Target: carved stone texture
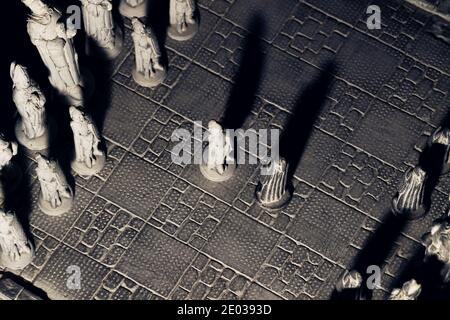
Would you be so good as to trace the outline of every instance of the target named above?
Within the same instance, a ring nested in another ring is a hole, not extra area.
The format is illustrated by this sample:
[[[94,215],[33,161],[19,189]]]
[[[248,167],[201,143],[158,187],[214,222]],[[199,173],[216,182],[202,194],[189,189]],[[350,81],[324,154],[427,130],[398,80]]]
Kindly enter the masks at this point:
[[[122,0],[120,1],[119,10],[120,14],[131,19],[131,18],[136,17],[138,18],[145,17],[147,13],[147,0]]]
[[[112,13],[113,6],[110,0],[80,0],[82,4],[82,8],[84,25],[87,36],[87,50],[89,55],[96,49],[92,50],[91,45],[93,45],[102,50],[108,58],[114,59],[120,54],[123,44],[123,34],[119,27],[117,27],[114,21]]]
[[[234,158],[232,154],[233,148],[232,141],[229,135],[225,133],[220,124],[213,120],[208,123],[208,144],[203,153],[203,164],[200,165],[200,170],[206,179],[216,182],[220,182],[230,179],[234,172],[236,167]]]
[[[78,62],[78,57],[73,44],[73,39],[76,34],[76,30],[67,28],[65,24],[61,21],[61,14],[55,9],[48,6],[41,0],[21,0],[31,10],[31,14],[28,19],[27,30],[31,40],[38,50],[42,60],[49,71],[49,80],[53,87],[62,95],[68,99],[71,104],[76,105],[81,105],[83,100],[83,83]]]
[[[77,173],[84,176],[91,176],[101,171],[106,163],[106,157],[104,152],[100,148],[101,138],[91,118],[78,108],[72,106],[70,109],[70,116],[72,120],[70,124],[74,135],[75,157],[74,161],[72,163],[72,169]]]
[[[264,165],[270,174],[262,176],[256,190],[256,198],[261,206],[269,210],[277,210],[285,206],[292,197],[292,193],[287,187],[287,183],[288,165],[284,159],[277,159],[279,160],[271,161]]]
[[[26,236],[24,231],[17,218],[14,214],[8,212],[8,213],[0,209],[0,245],[1,251],[0,260],[0,264],[5,267],[15,270],[19,270],[24,268],[34,259],[34,250],[33,246]]]
[[[135,62],[136,64],[132,72],[133,78],[139,85],[151,88],[156,86],[163,82],[166,76],[166,71],[164,66],[160,62],[161,52],[156,37],[150,28],[145,26],[138,18],[132,18],[132,24],[133,28],[132,37],[135,49]]]
[[[20,184],[22,179],[22,173],[19,167],[13,162],[13,158],[18,152],[18,143],[6,141],[4,137],[0,135],[0,179],[6,192],[14,192]]]
[[[392,204],[394,214],[399,215],[407,215],[409,219],[416,219],[422,217],[428,210],[424,202],[424,195],[427,176],[426,172],[418,166],[410,169],[406,172],[398,191],[398,192],[394,198]]]
[[[69,211],[73,204],[73,189],[69,186],[63,173],[57,162],[49,160],[39,153],[36,157],[37,164],[36,173],[40,184],[41,190],[38,201],[40,209],[46,214],[53,216],[59,216]]]
[[[198,24],[197,20],[195,16],[196,11],[195,4],[194,0],[170,0],[170,26],[168,32],[169,37],[175,40],[180,41],[185,41],[193,38],[198,31]]]
[[[16,137],[19,142],[28,149],[36,151],[43,150],[48,148],[48,137],[45,108],[46,99],[37,83],[30,78],[25,67],[14,62],[10,66],[10,75],[13,82],[13,100],[21,117],[17,122],[15,128]]]
[[[415,279],[411,279],[413,280],[408,281],[403,284],[402,288],[397,288],[392,291],[390,297],[387,299],[392,300],[416,300],[419,295],[420,295],[421,291],[421,285],[417,283]]]
[[[450,129],[440,127],[436,129],[436,130],[431,136],[428,142],[429,145],[435,144],[439,144],[444,146],[445,150],[441,173],[443,174],[447,174],[450,170]]]

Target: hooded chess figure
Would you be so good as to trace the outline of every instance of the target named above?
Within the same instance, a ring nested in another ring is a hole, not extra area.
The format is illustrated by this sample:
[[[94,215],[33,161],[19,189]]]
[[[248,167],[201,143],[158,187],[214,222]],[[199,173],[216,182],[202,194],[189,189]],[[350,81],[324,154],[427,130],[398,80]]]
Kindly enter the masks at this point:
[[[50,7],[41,0],[21,0],[31,11],[28,19],[27,30],[31,40],[38,50],[42,60],[48,69],[49,73],[49,80],[52,85],[60,94],[64,96],[73,104],[80,105],[83,99],[83,86],[78,61],[78,57],[75,51],[72,38],[76,35],[76,29],[66,29],[65,24],[61,21],[61,14],[55,9]]]
[[[198,24],[195,18],[195,4],[194,0],[170,0],[170,26],[168,32],[169,37],[175,40],[181,41],[185,41],[190,39],[195,36],[198,30]]]
[[[147,10],[147,0],[122,0],[120,1],[119,10],[120,14],[130,19],[134,17],[139,18],[146,16]]]
[[[88,45],[87,44],[88,53],[91,53],[90,46],[92,44],[103,50],[107,57],[113,59],[119,55],[122,47],[122,34],[119,28],[114,23],[112,12],[113,7],[110,0],[80,0],[82,5],[83,18],[86,34],[88,35],[87,39]]]
[[[99,148],[101,140],[100,136],[95,126],[89,116],[88,116],[81,110],[72,106],[69,110],[70,116],[72,120],[70,124],[74,135],[75,159],[72,164],[74,171],[81,175],[92,175],[100,171],[104,167],[105,161],[105,155]]]
[[[26,68],[18,63],[12,62],[10,69],[10,75],[13,82],[13,100],[21,117],[16,124],[15,132],[18,140],[22,145],[31,150],[42,150],[48,148],[48,138],[46,124],[45,106],[46,99],[40,88],[29,76]]]
[[[38,153],[35,158],[37,162],[36,174],[40,184],[41,190],[39,197],[38,203],[41,210],[48,215],[57,216],[69,211],[71,209],[73,201],[73,192],[59,166],[55,161],[50,161],[42,155]]]
[[[132,18],[132,24],[133,28],[132,37],[135,49],[135,67],[132,72],[134,80],[140,85],[146,87],[154,87],[163,82],[166,76],[165,68],[160,64],[161,53],[155,36],[149,27],[147,27],[137,18]]]
[[[0,247],[1,251],[0,260],[0,265],[15,270],[21,270],[31,263],[34,257],[34,247],[27,238],[24,231],[17,218],[14,214],[5,212],[3,209],[0,209]]]

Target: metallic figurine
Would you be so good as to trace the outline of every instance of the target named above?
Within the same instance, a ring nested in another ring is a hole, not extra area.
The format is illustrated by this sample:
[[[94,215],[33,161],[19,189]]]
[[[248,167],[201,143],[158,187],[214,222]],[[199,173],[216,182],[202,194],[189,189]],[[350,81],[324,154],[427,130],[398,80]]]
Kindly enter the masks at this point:
[[[162,83],[166,76],[166,71],[160,62],[161,53],[155,36],[149,27],[147,27],[137,18],[132,18],[132,24],[133,28],[132,37],[135,49],[135,67],[132,73],[134,80],[140,85],[148,88],[154,87]]]
[[[46,125],[45,105],[46,99],[38,85],[30,78],[25,67],[13,62],[10,69],[10,75],[13,81],[13,100],[22,119],[17,121],[15,129],[16,136],[18,141],[29,150],[43,150],[48,148],[48,137]]]
[[[74,135],[75,155],[75,159],[72,163],[73,170],[79,174],[85,176],[89,176],[99,172],[104,167],[106,160],[105,154],[99,148],[101,140],[100,136],[95,126],[90,118],[82,111],[74,107],[70,107],[70,116],[72,120],[70,124]]]
[[[180,41],[185,41],[193,38],[198,31],[198,23],[195,18],[195,4],[194,0],[170,0],[170,26],[168,32],[169,37],[175,40]]]
[[[119,11],[121,15],[130,18],[136,17],[138,18],[145,17],[147,13],[147,0],[121,0],[119,7]]]
[[[41,154],[36,155],[37,166],[36,171],[38,179],[40,183],[41,191],[39,197],[38,203],[41,210],[48,215],[57,216],[67,212],[71,209],[73,202],[73,192],[71,188],[68,184],[62,171],[58,164],[54,161],[50,161]]]

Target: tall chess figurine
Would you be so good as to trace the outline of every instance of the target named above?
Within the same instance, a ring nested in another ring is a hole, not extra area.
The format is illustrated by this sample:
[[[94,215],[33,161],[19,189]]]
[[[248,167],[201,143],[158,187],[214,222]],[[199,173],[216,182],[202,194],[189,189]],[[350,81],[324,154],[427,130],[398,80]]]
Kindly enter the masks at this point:
[[[424,193],[425,195],[425,187],[427,176],[426,172],[418,166],[408,170],[405,175],[397,193],[392,202],[392,206],[394,214],[399,215],[407,215],[409,219],[416,219],[422,217],[428,210],[425,204]]]
[[[113,7],[110,0],[80,0],[82,4],[83,17],[85,29],[88,36],[87,39],[88,44],[87,47],[88,53],[92,52],[90,46],[93,44],[104,52],[108,58],[114,59],[119,55],[122,48],[123,40],[123,35],[120,29],[115,24],[113,19],[112,10]]]
[[[441,173],[446,174],[450,172],[450,129],[446,128],[440,127],[435,131],[430,138],[428,142],[429,146],[433,144],[438,144],[442,145],[445,149],[444,159],[443,160]]]
[[[220,124],[213,120],[208,123],[208,145],[204,151],[204,163],[200,165],[200,172],[208,179],[215,182],[219,182],[227,180],[232,176],[235,170],[236,166],[232,153],[233,151],[232,141],[229,135],[225,133]]]
[[[421,291],[421,285],[417,283],[415,279],[411,279],[413,280],[408,281],[403,284],[402,288],[397,288],[393,290],[389,298],[389,300],[416,300],[419,295],[420,295]]]
[[[10,69],[10,73],[13,83],[13,100],[21,117],[16,124],[15,131],[17,139],[20,143],[28,149],[37,151],[48,148],[48,137],[46,125],[45,105],[46,99],[38,85],[30,78],[25,67],[17,63],[13,62]]]
[[[18,144],[14,142],[7,141],[4,137],[0,135],[0,176],[1,182],[6,189],[8,189],[3,191],[13,192],[20,184],[22,177],[22,173],[20,169],[13,161],[13,157],[17,155],[18,151]]]
[[[120,14],[131,19],[131,18],[136,17],[138,18],[145,17],[147,13],[147,0],[121,0],[119,7],[119,10]]]
[[[132,73],[134,80],[140,85],[146,87],[154,87],[163,82],[166,76],[165,68],[161,65],[160,61],[161,53],[155,36],[149,27],[147,27],[137,18],[133,18],[132,21],[133,30],[132,34],[132,38],[134,42],[135,52],[135,61],[136,65]]]
[[[287,187],[287,181],[288,167],[287,162],[283,159],[278,159],[266,163],[267,172],[271,174],[262,176],[256,190],[256,197],[260,205],[264,208],[270,210],[277,210],[286,205],[291,198],[292,194],[290,190]]]
[[[185,41],[190,39],[195,36],[198,30],[198,23],[195,17],[195,4],[194,0],[170,0],[170,26],[168,32],[169,37],[175,40],[180,41]]]
[[[58,164],[54,161],[50,161],[41,154],[36,155],[37,166],[36,171],[38,179],[40,183],[41,190],[38,201],[40,209],[45,213],[52,216],[58,216],[69,211],[71,209],[73,202],[73,192],[71,188],[68,184],[62,171]]]
[[[100,149],[101,138],[95,126],[90,118],[82,111],[74,107],[70,107],[70,116],[72,120],[70,124],[74,135],[75,155],[75,159],[72,163],[73,170],[79,174],[85,176],[89,176],[99,172],[104,167],[106,160],[105,154]]]
[[[5,212],[3,209],[0,209],[0,246],[1,250],[0,261],[0,265],[15,270],[21,270],[31,263],[34,257],[34,249],[32,244],[28,240],[24,231],[17,218],[14,214]]]
[[[65,25],[61,20],[61,14],[55,9],[48,6],[41,0],[21,0],[31,10],[31,14],[28,19],[27,30],[32,42],[37,48],[42,59],[49,71],[49,80],[53,87],[55,87],[59,93],[65,96],[72,105],[81,105],[83,98],[83,85],[78,62],[78,58],[74,48],[72,39],[76,34],[76,29],[66,29]]]

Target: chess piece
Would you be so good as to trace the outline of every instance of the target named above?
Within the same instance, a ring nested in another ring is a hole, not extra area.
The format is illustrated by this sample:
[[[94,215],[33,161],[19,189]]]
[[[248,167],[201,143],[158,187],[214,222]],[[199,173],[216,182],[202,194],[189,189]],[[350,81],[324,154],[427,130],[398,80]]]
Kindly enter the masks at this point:
[[[93,44],[104,52],[108,58],[113,59],[119,55],[121,51],[123,43],[123,34],[120,29],[115,24],[112,13],[112,7],[111,0],[80,0],[82,4],[83,20],[87,36],[87,49],[88,53],[92,52],[90,46]]]
[[[220,124],[213,120],[208,123],[208,145],[205,149],[203,159],[204,163],[200,165],[200,170],[204,177],[212,181],[217,182],[228,180],[234,173],[236,166],[232,152],[233,150],[232,141],[229,135],[225,134]]]
[[[16,123],[15,131],[18,142],[28,149],[36,151],[43,150],[48,148],[48,134],[46,126],[46,122],[45,107],[46,99],[40,88],[29,76],[25,67],[13,62],[10,69],[10,75],[13,81],[13,100],[21,117]]]
[[[135,49],[135,67],[132,72],[134,80],[141,86],[152,88],[162,83],[166,76],[166,71],[160,62],[161,53],[155,36],[149,27],[147,27],[137,18],[132,18],[132,24],[133,28],[132,37]]]
[[[22,177],[22,173],[20,169],[13,161],[13,157],[17,155],[18,151],[18,144],[14,142],[10,142],[6,141],[4,137],[0,135],[0,174],[1,182],[7,190],[2,190],[11,192],[15,191],[20,184]]]
[[[195,18],[195,4],[194,0],[170,0],[170,26],[168,32],[169,37],[175,40],[180,41],[185,41],[193,38],[198,31],[198,23]]]
[[[138,18],[145,17],[147,13],[147,0],[121,0],[120,3],[119,7],[119,11],[121,15],[129,18],[137,17]]]
[[[256,189],[256,197],[259,203],[264,209],[271,210],[277,210],[285,206],[292,197],[292,193],[287,187],[287,183],[288,165],[284,159],[279,159],[266,163],[265,166],[270,174],[262,176]]]
[[[417,283],[415,279],[411,279],[413,280],[408,281],[403,284],[402,288],[397,288],[392,291],[390,296],[387,300],[416,300],[419,295],[420,295],[421,291],[421,285]]]
[[[34,250],[33,246],[27,238],[25,233],[16,216],[11,213],[7,213],[2,209],[0,209],[0,246],[1,250],[0,261],[0,265],[13,270],[21,270],[31,263],[34,257]]]
[[[73,202],[73,191],[70,186],[69,186],[63,173],[57,162],[49,160],[39,153],[36,156],[37,165],[36,172],[40,184],[41,190],[38,201],[40,209],[46,214],[53,216],[59,216],[67,212],[71,209]]]
[[[427,176],[425,171],[418,166],[408,170],[405,175],[397,193],[392,202],[393,213],[397,215],[407,215],[409,219],[416,219],[422,217],[428,210],[425,204],[424,195]]]
[[[357,289],[361,288],[362,282],[363,280],[361,274],[355,270],[350,271],[346,270],[345,271],[342,275],[338,281],[336,285],[336,291],[340,293],[344,291],[345,290],[350,290]]]
[[[49,80],[52,85],[59,93],[67,98],[72,105],[81,105],[83,101],[83,83],[78,62],[78,57],[74,49],[73,40],[76,34],[76,29],[66,29],[65,25],[61,20],[61,14],[55,9],[48,6],[41,0],[21,0],[31,11],[27,24],[27,30],[31,40],[38,50],[42,60],[49,71]]]
[[[445,149],[444,159],[443,160],[442,169],[441,173],[446,174],[450,172],[450,129],[446,128],[438,127],[435,131],[430,137],[428,141],[428,145],[430,146],[434,144],[438,144],[442,145]]]
[[[75,159],[72,163],[72,169],[80,175],[89,176],[101,171],[105,164],[106,160],[105,154],[99,148],[101,140],[100,136],[92,120],[82,111],[74,107],[70,107],[70,116],[72,120],[70,124],[74,135]]]

